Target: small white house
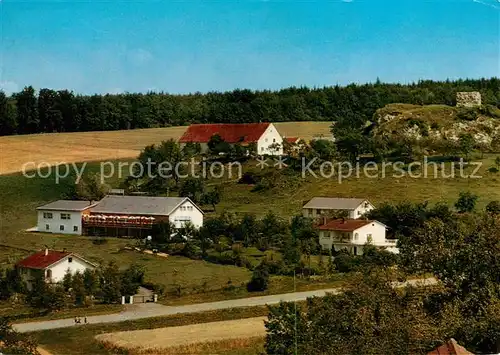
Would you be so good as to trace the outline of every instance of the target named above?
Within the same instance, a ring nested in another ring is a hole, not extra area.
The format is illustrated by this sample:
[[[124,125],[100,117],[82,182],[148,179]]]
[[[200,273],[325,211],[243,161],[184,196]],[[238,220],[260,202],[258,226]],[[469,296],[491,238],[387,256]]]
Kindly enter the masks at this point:
[[[59,200],[37,208],[38,216],[37,231],[41,232],[65,234],[69,234],[82,235],[82,216],[89,213],[90,209],[96,205],[86,201]]]
[[[230,144],[238,144],[242,146],[249,146],[251,143],[256,145],[257,154],[262,155],[283,155],[283,139],[274,125],[269,122],[265,123],[225,124],[194,124],[189,126],[183,135],[179,140],[181,147],[185,146],[188,143],[199,143],[201,147],[202,152],[208,151],[208,143],[214,135],[218,135],[226,142]]]
[[[333,213],[337,213],[343,211],[346,213],[346,218],[351,219],[358,219],[368,212],[374,209],[374,207],[367,199],[353,198],[339,198],[315,197],[305,204],[302,209],[304,217],[316,218],[326,216],[331,216]]]
[[[88,269],[93,270],[96,265],[73,253],[62,251],[57,251],[46,249],[29,256],[16,264],[17,269],[28,290],[31,290],[38,277],[49,283],[57,283],[62,281],[67,272],[74,274],[78,272],[82,273]]]
[[[332,246],[336,252],[345,249],[355,255],[363,255],[364,244],[369,244],[374,246],[383,248],[394,253],[400,253],[396,245],[398,240],[390,239],[386,239],[386,226],[378,221],[374,221],[358,219],[337,219],[329,221],[325,219],[324,223],[318,226],[319,234],[319,242],[322,248],[326,250],[332,250]]]

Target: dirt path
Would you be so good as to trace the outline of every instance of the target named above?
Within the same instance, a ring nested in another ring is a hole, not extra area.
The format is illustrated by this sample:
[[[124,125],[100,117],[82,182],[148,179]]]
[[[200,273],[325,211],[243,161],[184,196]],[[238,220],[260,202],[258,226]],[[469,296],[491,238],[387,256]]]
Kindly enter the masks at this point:
[[[265,335],[265,330],[264,321],[267,317],[257,317],[254,318],[198,324],[183,326],[153,329],[117,332],[97,335],[96,339],[101,342],[106,343],[121,348],[140,350],[150,350],[161,349],[199,343],[214,342],[223,340],[256,337]]]

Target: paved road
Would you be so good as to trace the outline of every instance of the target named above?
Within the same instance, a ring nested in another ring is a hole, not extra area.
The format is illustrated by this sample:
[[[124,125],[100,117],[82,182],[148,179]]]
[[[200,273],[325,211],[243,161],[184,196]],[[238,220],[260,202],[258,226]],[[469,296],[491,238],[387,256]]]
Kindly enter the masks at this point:
[[[155,303],[148,303],[135,305],[120,313],[94,316],[87,317],[89,324],[119,322],[138,319],[186,313],[193,313],[223,309],[276,304],[282,301],[289,302],[298,301],[302,301],[314,296],[321,297],[328,293],[336,293],[340,292],[340,288],[318,290],[291,293],[247,298],[214,302],[176,306],[166,306]],[[74,318],[14,324],[13,328],[20,332],[27,332],[70,327],[75,327]],[[427,279],[423,280],[413,280],[408,282],[414,284],[422,282],[426,284],[436,283],[434,279]],[[401,284],[395,284],[396,287]]]

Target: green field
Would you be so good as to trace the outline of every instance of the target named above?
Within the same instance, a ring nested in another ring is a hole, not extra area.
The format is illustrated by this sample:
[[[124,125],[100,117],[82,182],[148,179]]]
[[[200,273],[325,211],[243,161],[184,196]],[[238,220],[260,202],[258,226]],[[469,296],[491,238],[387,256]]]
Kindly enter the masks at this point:
[[[128,245],[134,245],[135,241],[126,239],[108,238],[105,245],[96,245],[87,237],[24,232],[25,229],[36,225],[36,217],[35,208],[47,202],[59,199],[68,188],[68,184],[73,180],[69,177],[59,184],[54,184],[54,179],[26,178],[19,174],[0,176],[0,197],[1,201],[0,222],[0,266],[12,265],[18,260],[32,251],[41,249],[45,245],[57,249],[67,249],[81,254],[85,257],[98,262],[116,261],[120,267],[126,267],[133,263],[145,265],[147,281],[165,285],[168,291],[173,291],[174,284],[181,285],[182,293],[187,295],[185,301],[168,299],[167,303],[196,302],[221,298],[240,297],[247,295],[242,291],[236,294],[216,292],[210,292],[206,295],[189,296],[187,294],[213,290],[220,290],[230,283],[236,287],[248,281],[251,273],[246,269],[233,266],[223,266],[177,256],[163,258],[123,249]],[[260,215],[272,211],[286,218],[300,213],[303,202],[315,196],[363,197],[378,205],[384,202],[423,201],[437,202],[442,201],[453,204],[461,190],[469,190],[479,195],[478,208],[482,209],[490,200],[500,200],[500,173],[490,173],[487,169],[494,165],[495,155],[487,155],[483,159],[475,158],[483,164],[478,173],[482,179],[448,178],[413,178],[409,177],[393,178],[389,172],[385,178],[350,177],[339,183],[337,176],[329,178],[316,178],[309,176],[305,179],[300,179],[299,185],[294,188],[281,187],[252,193],[252,186],[239,184],[235,181],[224,182],[224,193],[222,201],[217,208],[217,214],[226,211],[241,213],[254,213]],[[288,278],[274,280],[271,293],[291,291],[292,284]],[[97,162],[87,165],[87,172],[98,170]],[[118,186],[118,180],[111,178],[106,182],[113,186]],[[246,168],[255,169],[254,163],[250,162]],[[214,214],[208,213],[207,218]],[[472,167],[466,171],[472,172]]]

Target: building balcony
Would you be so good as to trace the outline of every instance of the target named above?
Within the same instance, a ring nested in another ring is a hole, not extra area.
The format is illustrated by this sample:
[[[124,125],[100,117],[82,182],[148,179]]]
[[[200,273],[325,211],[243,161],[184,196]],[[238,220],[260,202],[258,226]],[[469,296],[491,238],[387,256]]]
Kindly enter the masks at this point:
[[[83,227],[100,227],[123,228],[136,228],[151,229],[155,222],[155,217],[135,216],[126,216],[104,215],[84,215],[82,219],[82,223]]]

